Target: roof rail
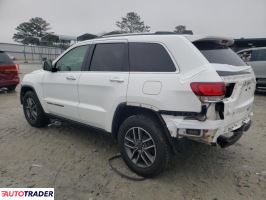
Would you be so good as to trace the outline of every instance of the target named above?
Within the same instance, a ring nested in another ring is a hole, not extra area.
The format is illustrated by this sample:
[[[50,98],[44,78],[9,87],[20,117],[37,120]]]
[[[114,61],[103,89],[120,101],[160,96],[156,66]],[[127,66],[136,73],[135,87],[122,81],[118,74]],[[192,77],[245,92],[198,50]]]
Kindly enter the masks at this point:
[[[173,34],[177,35],[178,33],[173,32],[169,31],[158,31],[153,34],[160,35],[169,35]]]
[[[151,33],[147,32],[139,33],[119,33],[117,34],[103,35],[96,38],[107,38],[112,37],[127,36],[132,36],[147,35],[181,35],[179,34],[174,32],[166,31],[156,31],[158,32]]]
[[[153,35],[153,33],[120,33],[122,34],[118,33],[120,34],[116,34],[104,35],[97,37],[100,38],[104,38],[113,37],[128,36],[144,35]]]

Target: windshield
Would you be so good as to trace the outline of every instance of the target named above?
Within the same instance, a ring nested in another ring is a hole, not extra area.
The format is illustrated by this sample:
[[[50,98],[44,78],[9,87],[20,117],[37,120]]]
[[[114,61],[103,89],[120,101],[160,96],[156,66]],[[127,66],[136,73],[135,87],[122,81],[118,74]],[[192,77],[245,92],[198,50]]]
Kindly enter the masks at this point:
[[[194,44],[201,52],[206,58],[210,63],[227,64],[235,66],[246,66],[246,64],[236,53],[231,50],[231,48],[213,43],[214,42],[195,42]]]

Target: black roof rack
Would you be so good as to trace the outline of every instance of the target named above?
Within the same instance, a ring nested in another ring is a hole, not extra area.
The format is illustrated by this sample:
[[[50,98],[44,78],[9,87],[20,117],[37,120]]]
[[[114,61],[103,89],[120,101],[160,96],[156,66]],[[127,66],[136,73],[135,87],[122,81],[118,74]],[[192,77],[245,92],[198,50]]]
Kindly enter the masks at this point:
[[[174,32],[168,31],[158,31],[153,34],[160,35],[172,35],[170,34],[181,35],[179,34]]]
[[[150,33],[120,33],[107,35],[103,35],[96,38],[105,38],[112,37],[127,36],[132,36],[147,35],[181,35],[183,34],[174,33],[176,32],[164,31],[156,31],[158,32]]]

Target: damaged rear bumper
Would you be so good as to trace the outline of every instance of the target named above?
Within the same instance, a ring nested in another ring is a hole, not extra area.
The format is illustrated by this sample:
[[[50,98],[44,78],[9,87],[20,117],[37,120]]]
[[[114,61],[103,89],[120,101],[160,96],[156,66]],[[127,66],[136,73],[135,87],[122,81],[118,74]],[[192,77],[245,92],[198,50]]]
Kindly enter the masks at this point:
[[[243,132],[244,132],[248,131],[251,126],[251,120],[247,121],[249,122],[243,124],[243,126],[233,132],[233,135],[230,137],[226,137],[222,135],[217,138],[217,144],[219,144],[222,148],[226,148],[226,147],[230,146],[239,140],[243,134]]]
[[[187,120],[183,117],[179,116],[166,115],[162,115],[162,119],[163,118],[172,137],[179,138],[183,138],[183,137],[213,145],[217,144],[222,147],[226,147],[234,143],[241,137],[243,132],[247,131],[250,128],[251,124],[250,116],[252,115],[252,111],[250,113],[236,117],[225,120],[208,120],[203,121],[193,120]]]

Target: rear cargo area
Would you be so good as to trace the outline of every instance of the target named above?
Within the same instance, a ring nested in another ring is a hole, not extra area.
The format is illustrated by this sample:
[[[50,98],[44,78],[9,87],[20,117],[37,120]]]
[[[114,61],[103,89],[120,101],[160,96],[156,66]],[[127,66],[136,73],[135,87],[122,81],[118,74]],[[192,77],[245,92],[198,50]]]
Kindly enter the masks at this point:
[[[222,147],[225,147],[234,143],[241,137],[243,133],[249,129],[251,122],[250,118],[252,114],[252,107],[254,100],[254,94],[256,86],[256,80],[252,68],[242,61],[240,57],[229,48],[228,45],[232,44],[232,41],[220,38],[202,38],[192,42],[209,62],[209,68],[214,69],[220,77],[225,87],[224,95],[216,98],[206,96],[203,100],[199,95],[199,97],[202,103],[202,112],[192,117],[172,116],[168,116],[164,115],[163,117],[166,122],[168,127],[172,132],[172,136],[180,138],[185,137],[209,144],[218,144]]]

